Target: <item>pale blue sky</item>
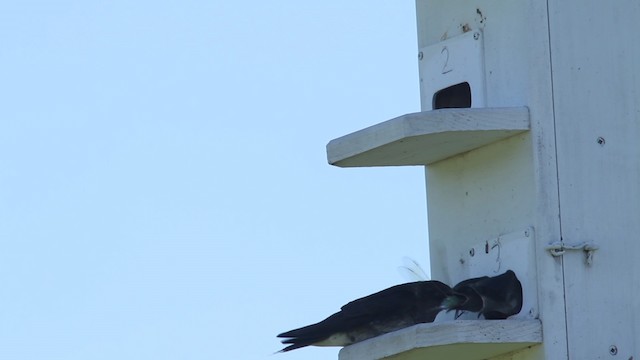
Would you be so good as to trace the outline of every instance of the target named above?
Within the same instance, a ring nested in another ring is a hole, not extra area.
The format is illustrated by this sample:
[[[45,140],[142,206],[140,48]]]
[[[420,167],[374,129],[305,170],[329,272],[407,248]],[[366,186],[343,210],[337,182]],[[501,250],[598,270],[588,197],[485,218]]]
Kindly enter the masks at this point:
[[[275,334],[324,319],[346,302],[403,281],[396,269],[403,256],[413,256],[427,268],[427,228],[423,169],[419,167],[355,169],[334,168],[326,163],[325,145],[329,140],[405,113],[419,111],[414,1],[155,1],[32,1],[3,2],[0,18],[0,359],[337,359],[337,349],[309,348],[272,356],[281,347]]]

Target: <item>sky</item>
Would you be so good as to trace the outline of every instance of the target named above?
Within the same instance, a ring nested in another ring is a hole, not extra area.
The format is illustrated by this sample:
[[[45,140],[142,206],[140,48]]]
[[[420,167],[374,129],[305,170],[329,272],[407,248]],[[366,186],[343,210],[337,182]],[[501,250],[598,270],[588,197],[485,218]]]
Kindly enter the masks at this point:
[[[396,270],[405,255],[412,257],[429,270],[424,171],[423,167],[339,168],[327,165],[325,146],[330,140],[400,115],[420,110],[414,1],[302,1],[73,1],[27,0],[2,3],[0,14],[0,300],[0,359],[39,359],[337,359],[338,348],[306,348],[274,356],[281,347],[276,334],[321,320],[349,301],[406,281]]]

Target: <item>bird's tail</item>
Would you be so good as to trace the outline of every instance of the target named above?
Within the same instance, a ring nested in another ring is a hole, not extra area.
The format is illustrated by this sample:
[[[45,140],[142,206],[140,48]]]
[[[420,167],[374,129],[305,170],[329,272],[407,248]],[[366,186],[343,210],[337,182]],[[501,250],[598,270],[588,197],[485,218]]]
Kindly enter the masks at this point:
[[[279,352],[285,352],[315,344],[329,337],[333,331],[330,320],[336,318],[336,313],[333,316],[321,322],[296,329],[285,332],[277,335],[278,338],[284,338],[281,342],[287,346]]]
[[[286,352],[303,347],[309,346],[314,344],[324,339],[320,338],[290,338],[292,339],[288,339],[282,340],[283,345],[284,344],[291,344],[277,352]]]

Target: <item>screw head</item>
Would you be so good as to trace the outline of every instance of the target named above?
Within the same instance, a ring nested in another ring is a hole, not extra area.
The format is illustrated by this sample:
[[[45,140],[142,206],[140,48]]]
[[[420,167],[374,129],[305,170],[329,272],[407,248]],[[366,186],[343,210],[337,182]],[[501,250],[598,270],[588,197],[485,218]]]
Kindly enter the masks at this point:
[[[598,137],[597,139],[597,143],[602,146],[604,146],[606,142],[606,140],[602,137]]]
[[[473,36],[474,40],[478,40],[480,37],[480,36],[479,32],[475,32]]]
[[[421,50],[418,55],[418,59],[421,60],[423,59],[423,53]]]
[[[470,256],[473,257],[475,254],[475,249],[473,248],[472,247],[469,251]]]
[[[618,352],[618,350],[616,346],[615,345],[611,345],[609,349],[610,356],[611,354],[612,356],[617,354]]]

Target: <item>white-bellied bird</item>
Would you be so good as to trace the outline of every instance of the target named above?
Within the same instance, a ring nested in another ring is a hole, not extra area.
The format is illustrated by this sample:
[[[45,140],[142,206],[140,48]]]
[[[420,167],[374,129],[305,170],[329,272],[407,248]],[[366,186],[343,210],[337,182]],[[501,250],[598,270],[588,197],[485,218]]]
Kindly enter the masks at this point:
[[[345,346],[419,323],[425,323],[432,322],[441,310],[454,308],[466,301],[465,297],[454,293],[448,285],[438,281],[419,281],[397,285],[365,297],[353,301],[343,306],[340,311],[330,316],[321,322],[279,334],[283,344],[291,344],[280,351],[284,352],[311,345],[320,346]]]
[[[509,270],[503,274],[492,278],[486,276],[462,281],[453,288],[439,281],[434,280],[413,282],[397,285],[365,297],[352,301],[341,307],[340,311],[317,323],[282,333],[276,336],[283,339],[282,343],[288,345],[279,352],[285,352],[310,345],[319,346],[345,346],[417,324],[433,322],[439,312],[449,310],[476,312],[488,319],[504,319],[521,311],[523,298],[521,284],[513,271]]]

